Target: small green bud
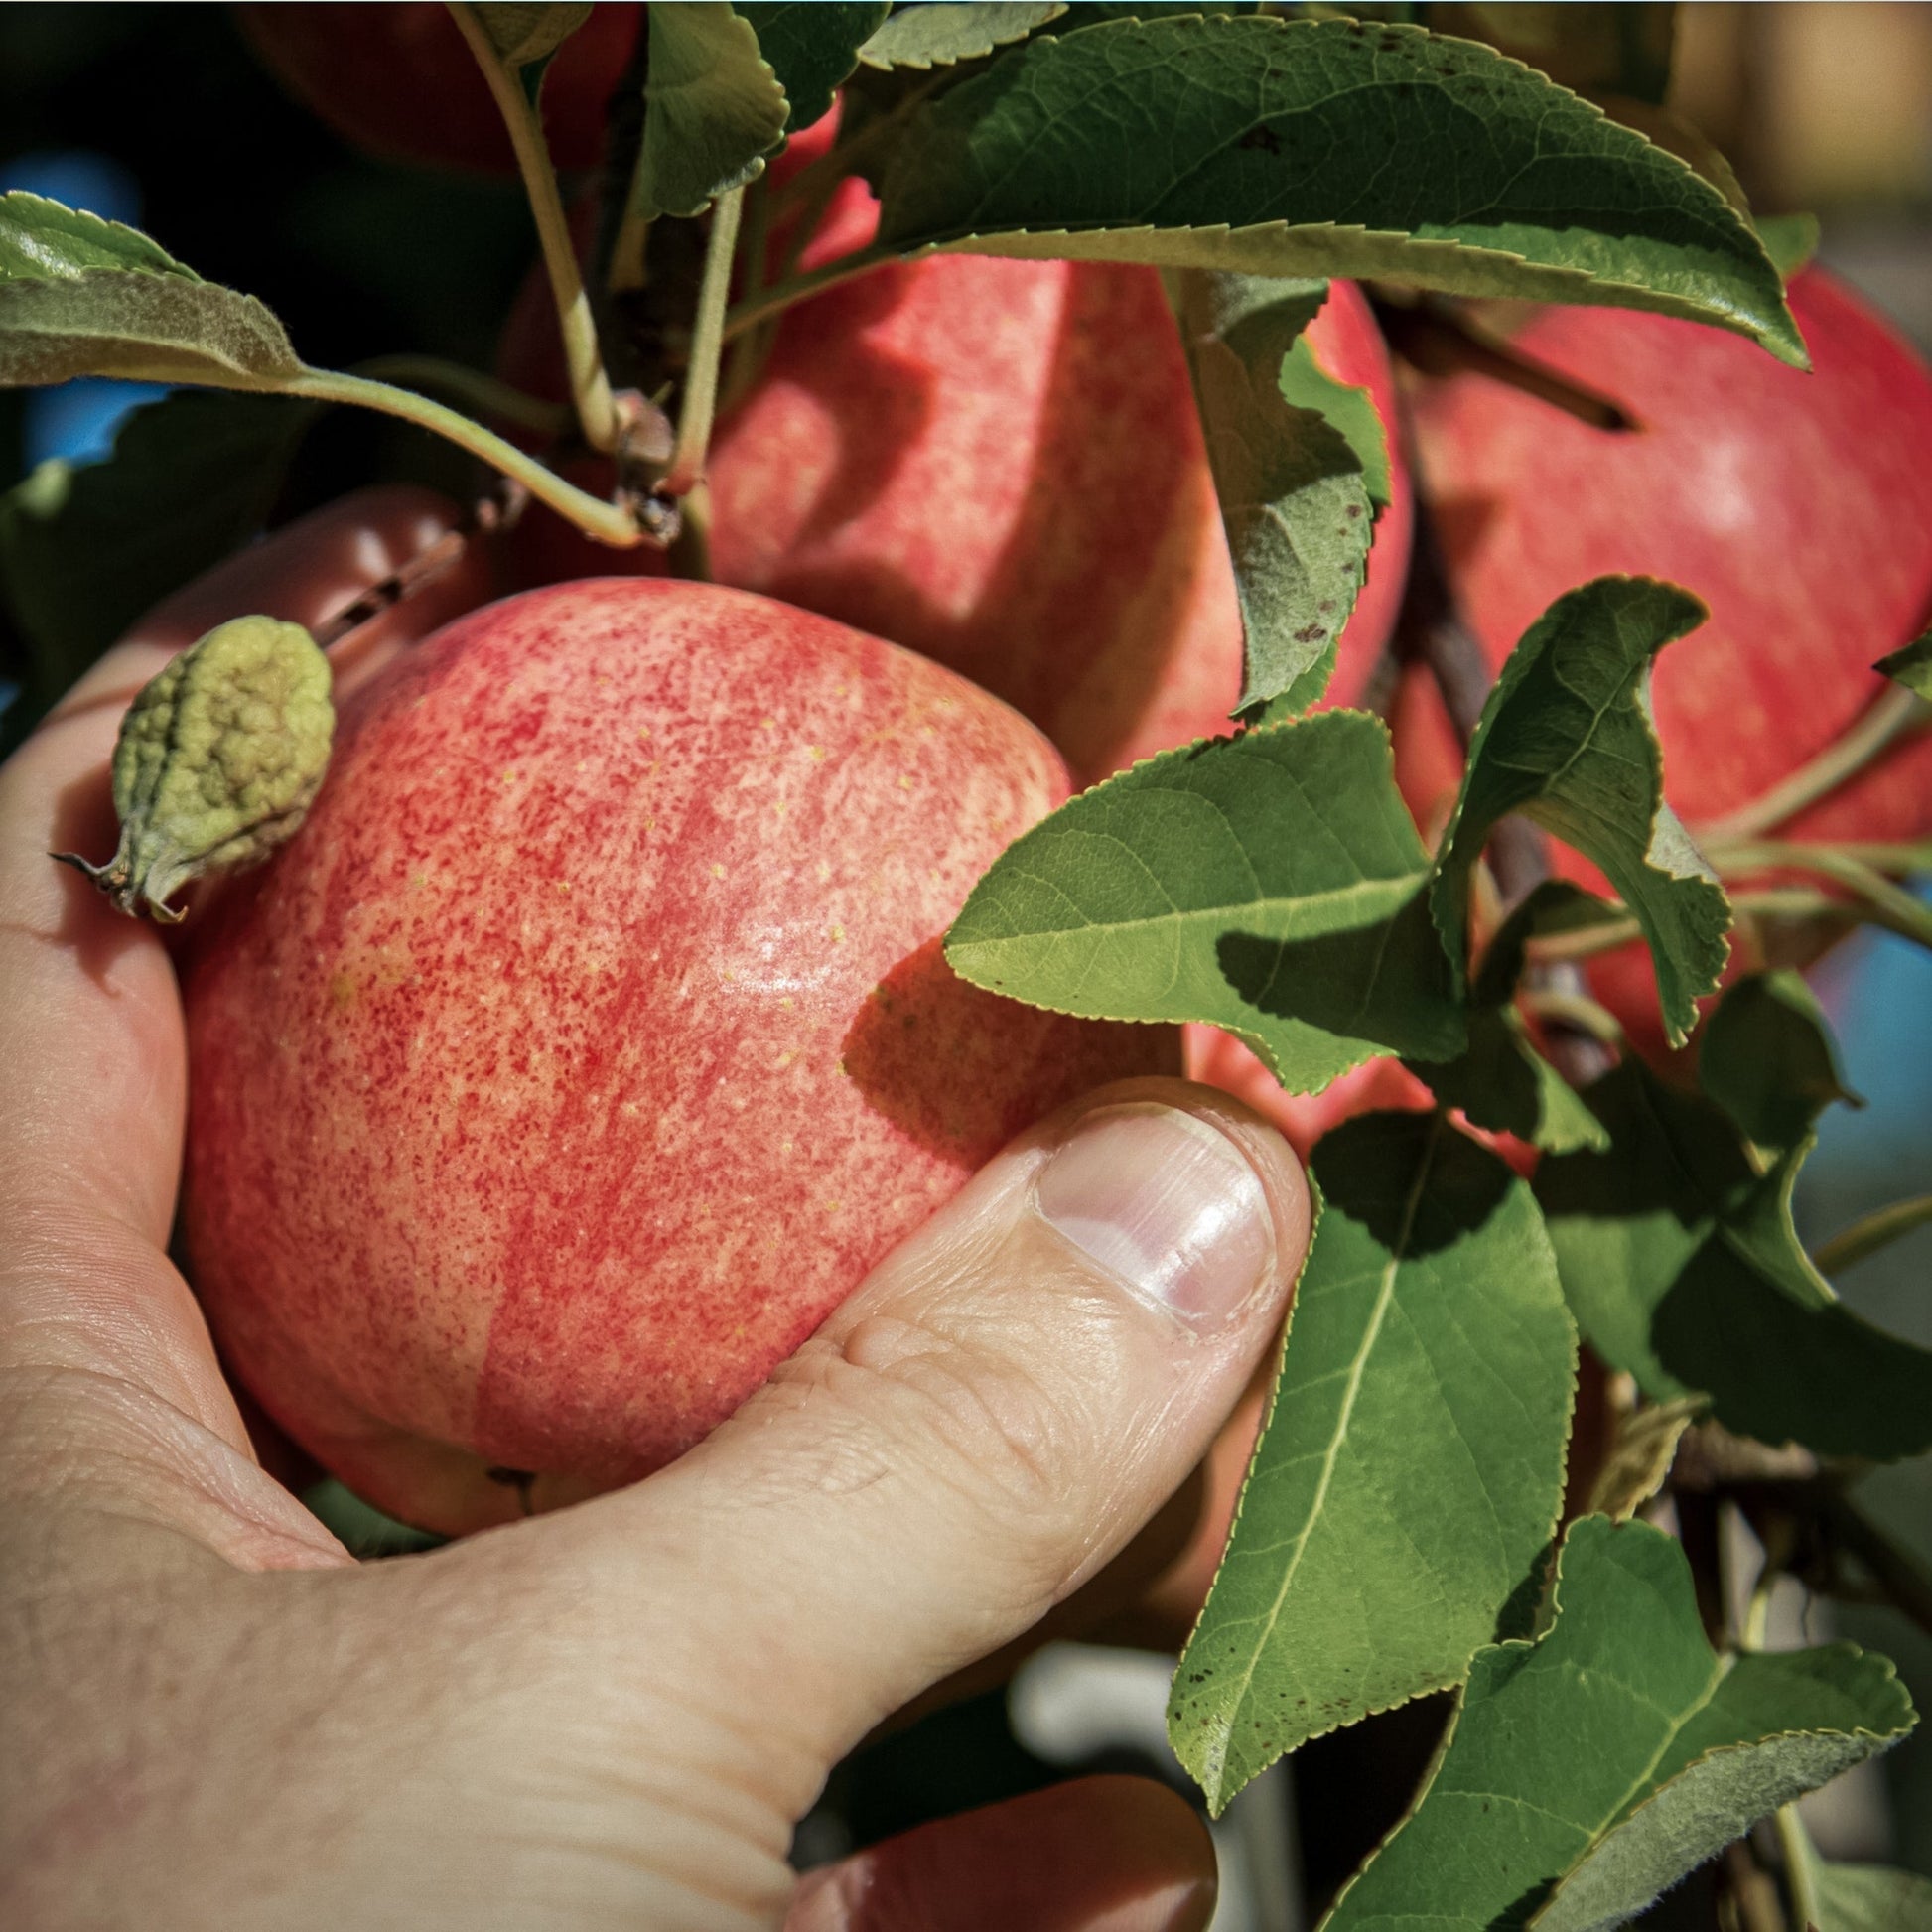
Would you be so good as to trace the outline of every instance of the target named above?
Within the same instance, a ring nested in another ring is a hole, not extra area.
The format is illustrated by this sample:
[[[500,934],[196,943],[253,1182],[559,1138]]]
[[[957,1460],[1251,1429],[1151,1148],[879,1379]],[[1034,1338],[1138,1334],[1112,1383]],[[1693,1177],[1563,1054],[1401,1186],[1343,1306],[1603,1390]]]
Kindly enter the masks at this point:
[[[122,721],[112,764],[113,796],[122,831],[116,853],[103,867],[68,852],[51,855],[88,875],[124,913],[175,923],[184,915],[167,902],[181,886],[204,875],[238,870],[263,860],[297,831],[327,770],[334,725],[330,661],[303,626],[253,615],[222,623],[166,666],[137,696]]]

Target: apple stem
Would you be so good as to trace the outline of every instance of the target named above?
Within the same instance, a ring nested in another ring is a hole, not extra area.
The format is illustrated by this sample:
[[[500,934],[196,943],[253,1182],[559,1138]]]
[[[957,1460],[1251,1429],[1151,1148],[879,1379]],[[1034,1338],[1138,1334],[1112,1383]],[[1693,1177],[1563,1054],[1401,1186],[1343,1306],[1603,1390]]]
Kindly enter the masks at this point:
[[[1932,720],[1932,707],[1901,686],[1890,686],[1875,699],[1839,740],[1760,796],[1738,810],[1692,829],[1698,843],[1734,841],[1775,827],[1846,782],[1898,737]]]
[[[570,412],[562,406],[534,397],[487,373],[432,355],[403,353],[377,357],[355,364],[350,373],[410,388],[444,393],[480,414],[492,417],[518,428],[549,436],[561,434],[568,425]]]
[[[603,500],[571,484],[534,458],[463,414],[414,391],[353,374],[311,369],[281,385],[280,393],[369,408],[407,421],[447,438],[525,486],[531,495],[559,512],[591,538],[618,548],[634,548],[648,539],[627,507]]]
[[[499,58],[473,6],[455,3],[448,8],[480,65],[508,132],[537,231],[560,325],[573,397],[584,438],[599,453],[615,453],[623,427],[603,362],[594,317],[540,120],[518,72]]]
[[[676,439],[668,469],[652,492],[671,499],[688,495],[702,480],[716,411],[719,372],[732,269],[743,207],[743,189],[734,189],[718,197],[714,206]]]

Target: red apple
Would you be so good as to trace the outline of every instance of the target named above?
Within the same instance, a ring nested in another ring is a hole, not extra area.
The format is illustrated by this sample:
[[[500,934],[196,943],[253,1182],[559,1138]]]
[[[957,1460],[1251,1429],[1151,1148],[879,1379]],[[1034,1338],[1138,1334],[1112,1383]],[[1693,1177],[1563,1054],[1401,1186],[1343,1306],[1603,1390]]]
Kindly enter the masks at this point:
[[[1569,306],[1518,312],[1509,333],[1512,350],[1620,405],[1638,427],[1626,432],[1592,428],[1549,401],[1478,372],[1418,382],[1412,402],[1420,466],[1455,591],[1492,666],[1499,666],[1526,627],[1561,593],[1603,573],[1643,573],[1681,583],[1710,605],[1711,622],[1660,656],[1652,690],[1669,799],[1692,829],[1740,809],[1835,742],[1885,687],[1869,664],[1916,634],[1932,611],[1932,373],[1888,326],[1829,275],[1813,269],[1794,278],[1789,295],[1816,364],[1809,376],[1784,367],[1738,338],[1671,318]],[[1904,742],[1777,831],[1776,837],[1824,841],[1911,839],[1932,830],[1932,736]],[[1439,818],[1461,765],[1439,700],[1412,689],[1401,709],[1397,770],[1420,821]],[[1597,987],[1646,1035],[1656,1025],[1646,965],[1636,957],[1608,962]],[[1562,850],[1557,863],[1578,878],[1589,871]]]
[[[445,6],[424,0],[399,0],[398,4],[351,6],[336,4],[241,4],[235,10],[243,33],[262,60],[298,99],[339,134],[360,149],[388,159],[508,176],[516,173],[513,153],[497,109],[473,56]],[[629,62],[642,11],[632,0],[605,0],[561,47],[543,78],[543,118],[553,158],[561,168],[588,168],[601,161],[607,99]]]
[[[1003,704],[918,655],[755,595],[688,583],[601,579],[512,598],[454,622],[346,701],[332,774],[299,840],[219,904],[187,969],[193,1092],[183,1221],[194,1276],[223,1354],[278,1424],[360,1494],[408,1521],[456,1532],[626,1481],[677,1455],[733,1411],[890,1250],[1015,1132],[1105,1078],[1177,1067],[1172,1031],[1077,1022],[977,992],[950,975],[938,937],[998,851],[1067,795],[1066,771],[1046,742]]]
[[[1054,740],[1083,785],[1171,746],[1225,730],[1240,687],[1240,624],[1233,580],[1184,361],[1156,272],[1141,267],[958,256],[890,265],[789,311],[757,385],[717,431],[709,465],[712,569],[719,581],[766,593],[889,637],[961,671],[1020,709]],[[1412,507],[1406,473],[1395,464],[1393,505],[1378,519],[1367,584],[1344,635],[1329,703],[1359,699],[1392,628],[1407,569]],[[1360,291],[1339,283],[1310,331],[1316,359],[1336,379],[1367,388],[1392,426],[1395,395],[1387,352]],[[661,570],[656,554],[600,552],[547,511],[532,509],[517,540],[525,581],[551,582],[608,569]],[[528,289],[506,336],[501,367],[521,387],[556,396],[560,357],[544,292]],[[866,243],[878,208],[857,181],[846,182],[803,261],[816,266]]]

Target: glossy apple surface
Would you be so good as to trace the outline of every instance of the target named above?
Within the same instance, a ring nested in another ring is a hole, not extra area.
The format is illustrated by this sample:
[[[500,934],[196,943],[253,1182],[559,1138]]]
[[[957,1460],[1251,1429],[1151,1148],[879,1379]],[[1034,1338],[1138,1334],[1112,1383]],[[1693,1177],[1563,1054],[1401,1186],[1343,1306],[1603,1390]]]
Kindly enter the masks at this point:
[[[183,1225],[193,1274],[226,1359],[279,1425],[360,1494],[409,1522],[463,1531],[633,1478],[677,1455],[729,1414],[892,1247],[1018,1130],[1101,1080],[1178,1066],[1173,1033],[1057,1018],[966,987],[944,967],[937,941],[983,868],[1068,790],[1062,762],[1012,710],[922,656],[754,595],[667,581],[603,579],[517,597],[454,622],[346,702],[330,779],[299,839],[219,904],[187,969],[192,1103]]]

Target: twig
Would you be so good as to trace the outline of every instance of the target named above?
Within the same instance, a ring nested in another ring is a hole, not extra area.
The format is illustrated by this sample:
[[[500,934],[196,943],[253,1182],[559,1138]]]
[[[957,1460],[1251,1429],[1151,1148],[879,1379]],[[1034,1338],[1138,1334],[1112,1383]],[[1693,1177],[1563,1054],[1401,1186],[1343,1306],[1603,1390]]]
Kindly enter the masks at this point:
[[[536,398],[487,373],[430,355],[396,354],[372,358],[354,365],[353,374],[422,391],[445,393],[476,411],[529,431],[552,436],[560,434],[569,426],[570,412],[561,406]]]
[[[1778,825],[1847,781],[1897,737],[1932,722],[1932,709],[1908,690],[1892,685],[1877,697],[1839,740],[1766,792],[1734,812],[1692,829],[1700,845],[1743,839]]]
[[[1932,1220],[1932,1193],[1881,1207],[1852,1223],[1815,1250],[1810,1258],[1822,1274],[1836,1274]]]

